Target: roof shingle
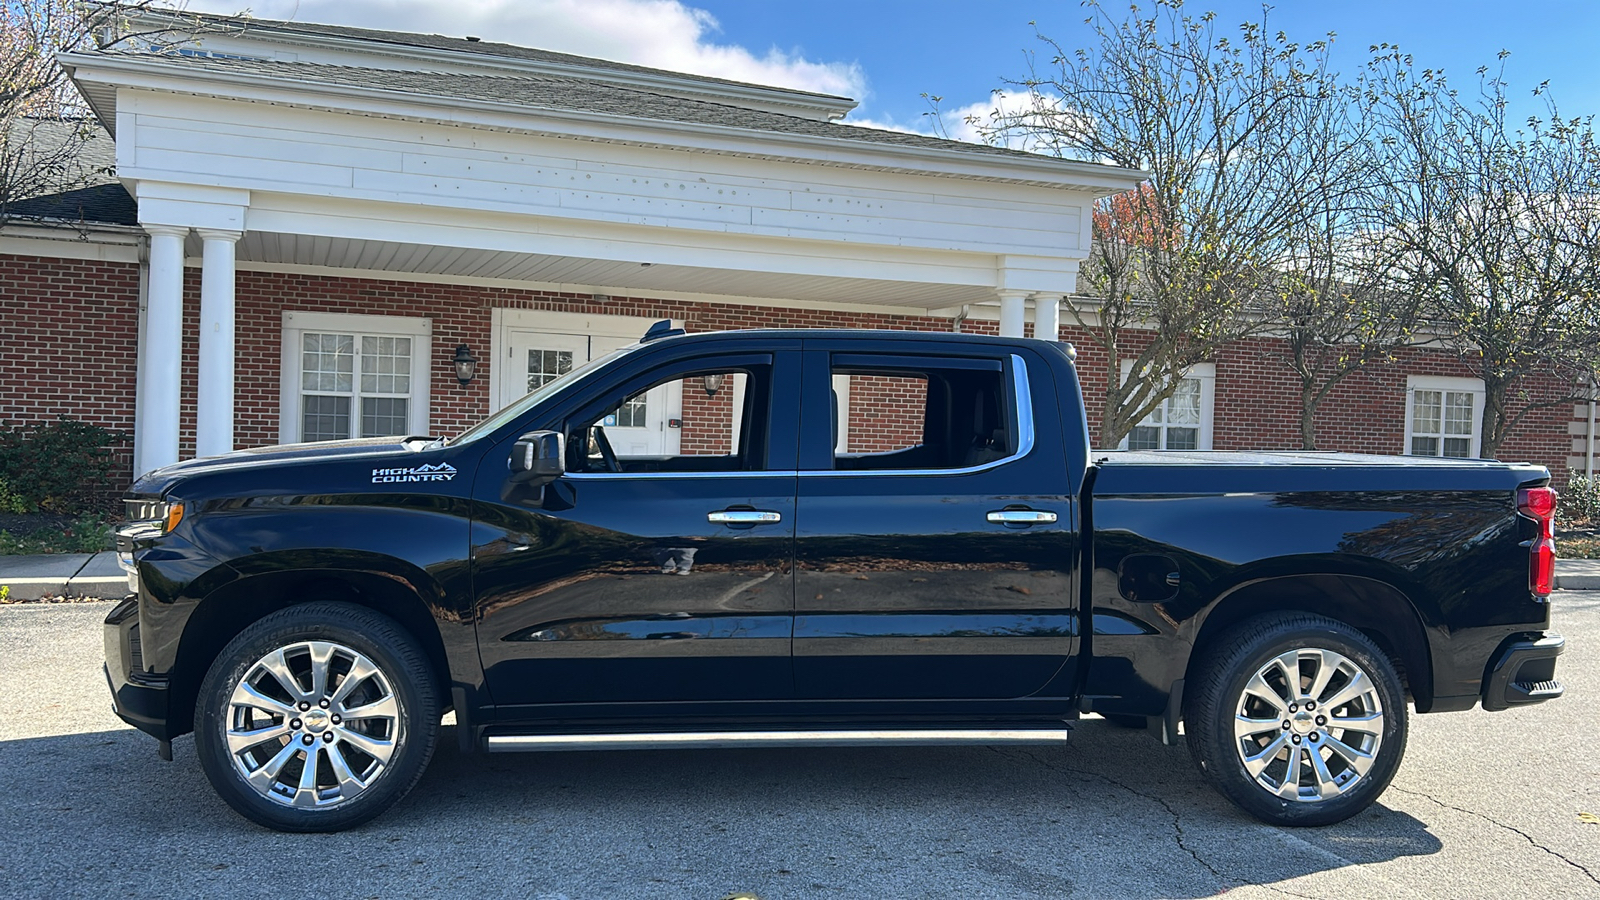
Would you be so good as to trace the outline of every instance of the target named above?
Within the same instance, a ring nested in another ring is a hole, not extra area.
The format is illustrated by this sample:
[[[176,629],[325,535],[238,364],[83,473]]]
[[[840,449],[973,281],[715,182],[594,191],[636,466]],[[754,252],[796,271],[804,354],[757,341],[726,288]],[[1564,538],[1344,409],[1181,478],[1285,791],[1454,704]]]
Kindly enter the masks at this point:
[[[684,98],[613,83],[542,74],[498,76],[368,68],[290,61],[258,60],[192,54],[116,52],[109,54],[124,58],[144,58],[201,71],[257,75],[294,81],[458,99],[511,103],[536,108],[590,112],[634,118],[716,126],[971,154],[1040,160],[1041,156],[1017,150],[832,122],[704,100]]]
[[[69,141],[82,141],[68,159],[65,171],[53,180],[55,187],[46,193],[12,199],[5,211],[6,218],[55,220],[89,224],[134,225],[138,224],[136,203],[114,174],[115,146],[113,139],[98,123],[73,120],[48,120],[24,119],[12,127],[27,129],[26,141],[37,146],[47,154]]]

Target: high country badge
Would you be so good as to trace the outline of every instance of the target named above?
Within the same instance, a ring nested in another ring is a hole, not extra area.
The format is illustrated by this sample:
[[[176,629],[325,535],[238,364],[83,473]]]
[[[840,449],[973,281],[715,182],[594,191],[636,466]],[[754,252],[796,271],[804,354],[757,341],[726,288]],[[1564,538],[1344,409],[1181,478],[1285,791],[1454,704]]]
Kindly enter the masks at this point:
[[[414,467],[378,468],[372,471],[372,484],[429,482],[444,482],[452,480],[458,471],[448,463],[440,463],[435,465],[425,465]]]

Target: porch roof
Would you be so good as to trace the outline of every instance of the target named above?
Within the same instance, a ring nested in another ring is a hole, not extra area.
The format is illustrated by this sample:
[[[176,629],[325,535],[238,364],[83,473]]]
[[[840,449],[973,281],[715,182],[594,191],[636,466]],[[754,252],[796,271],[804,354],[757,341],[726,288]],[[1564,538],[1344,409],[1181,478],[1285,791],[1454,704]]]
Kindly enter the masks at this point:
[[[461,124],[511,125],[507,115],[516,117],[518,130],[805,163],[1016,183],[1090,191],[1099,197],[1127,189],[1145,179],[1145,173],[1105,164],[1057,158],[1006,148],[818,120],[760,108],[579,77],[537,74],[493,75],[338,65],[181,52],[93,51],[58,55],[98,117],[116,135],[119,88],[140,88],[281,104],[291,93],[296,106],[354,112],[364,100],[384,105],[362,109],[392,116]]]

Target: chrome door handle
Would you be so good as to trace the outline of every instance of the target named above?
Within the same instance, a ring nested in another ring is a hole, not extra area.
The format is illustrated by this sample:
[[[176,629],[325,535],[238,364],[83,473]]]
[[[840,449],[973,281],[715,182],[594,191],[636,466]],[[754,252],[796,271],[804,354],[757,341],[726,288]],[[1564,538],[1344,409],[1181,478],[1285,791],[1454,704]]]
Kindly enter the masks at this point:
[[[1006,509],[987,512],[986,520],[991,523],[1011,525],[1026,525],[1054,523],[1058,521],[1058,516],[1055,512],[1020,509]]]
[[[708,513],[707,518],[710,523],[734,525],[744,525],[767,524],[782,522],[781,513],[774,511],[742,510],[722,510]]]

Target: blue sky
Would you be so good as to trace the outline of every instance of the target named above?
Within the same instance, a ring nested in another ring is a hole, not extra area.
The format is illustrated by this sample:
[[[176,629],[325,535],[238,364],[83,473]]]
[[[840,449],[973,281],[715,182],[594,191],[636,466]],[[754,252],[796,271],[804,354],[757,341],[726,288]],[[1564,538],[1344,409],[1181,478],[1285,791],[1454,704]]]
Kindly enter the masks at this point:
[[[845,94],[863,101],[851,120],[925,131],[923,92],[944,96],[947,110],[987,104],[989,91],[1026,72],[1023,52],[1038,45],[1030,21],[1068,48],[1085,45],[1092,36],[1082,21],[1087,12],[1072,0],[635,0],[256,0],[251,9],[256,16],[462,35],[736,79]],[[1388,41],[1413,53],[1419,66],[1443,67],[1460,87],[1472,86],[1478,65],[1493,65],[1500,49],[1512,52],[1506,68],[1523,116],[1542,109],[1529,92],[1547,78],[1564,115],[1600,113],[1600,66],[1595,63],[1600,32],[1600,0],[1523,0],[1513,3],[1472,0],[1282,0],[1270,14],[1269,25],[1304,43],[1336,31],[1335,68],[1352,72],[1364,62],[1370,44]],[[1217,11],[1219,27],[1234,31],[1241,21],[1260,17],[1261,3],[1244,0],[1190,1],[1189,12]],[[238,12],[241,0],[189,0],[191,9]],[[1108,5],[1120,11],[1126,4],[1110,0]]]
[[[975,102],[1005,77],[1020,77],[1026,70],[1022,51],[1037,44],[1030,21],[1066,47],[1086,45],[1092,36],[1082,21],[1087,12],[1073,0],[1018,0],[889,2],[885,0],[811,0],[803,3],[763,0],[703,0],[697,4],[720,22],[719,39],[758,51],[774,46],[807,59],[857,61],[863,69],[869,93],[860,112],[872,119],[911,126],[923,109],[922,92],[943,95],[947,106]],[[1304,44],[1335,31],[1335,67],[1350,72],[1361,66],[1371,44],[1388,41],[1412,52],[1421,66],[1443,66],[1459,86],[1473,85],[1478,65],[1495,65],[1498,51],[1510,50],[1506,73],[1523,97],[1547,77],[1564,114],[1600,113],[1600,65],[1596,61],[1600,27],[1600,2],[1418,2],[1414,0],[1281,0],[1269,14],[1268,23]],[[1213,1],[1187,3],[1189,13],[1216,10],[1220,29],[1260,16],[1260,2]],[[1107,8],[1124,8],[1113,0]]]

